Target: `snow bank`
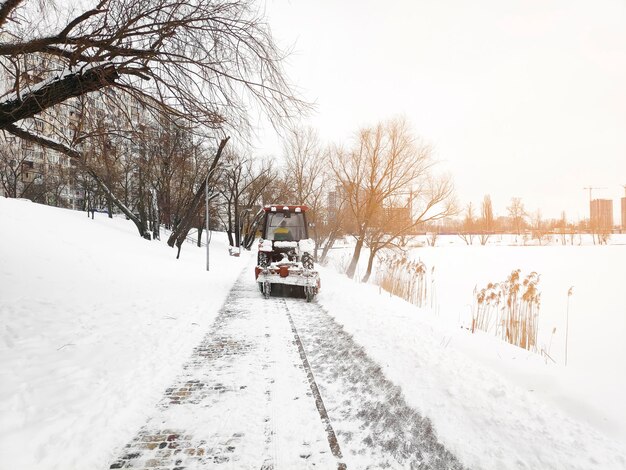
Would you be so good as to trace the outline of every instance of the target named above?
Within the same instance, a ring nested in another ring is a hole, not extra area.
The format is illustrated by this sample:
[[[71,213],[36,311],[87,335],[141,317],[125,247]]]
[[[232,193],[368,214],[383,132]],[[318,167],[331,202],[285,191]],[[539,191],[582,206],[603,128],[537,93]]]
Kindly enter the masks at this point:
[[[533,389],[524,388],[499,372],[506,367],[517,369],[519,374],[537,374],[536,383],[547,377],[546,367],[540,357],[485,335],[471,335],[465,330],[446,327],[436,318],[397,298],[393,298],[375,286],[355,283],[329,269],[321,269],[323,289],[317,299],[383,369],[388,378],[401,387],[409,404],[431,419],[442,442],[470,468],[501,470],[508,469],[607,469],[616,470],[626,468],[626,453],[625,446],[538,395]],[[445,294],[452,297],[461,295],[454,290]],[[561,396],[566,400],[569,391],[563,389]],[[620,374],[623,368],[613,372]]]
[[[183,248],[180,261],[175,259],[175,252],[162,242],[141,240],[132,223],[97,213],[94,221],[83,213],[0,198],[0,461],[19,469],[106,468],[136,432],[210,325],[248,257],[230,258],[219,234],[214,234],[211,246],[211,272],[205,272],[205,251],[187,243]]]
[[[575,245],[519,246],[515,236],[492,237],[487,246],[466,246],[458,236],[440,236],[435,247],[412,248],[406,256],[410,260],[419,260],[425,263],[428,297],[423,315],[436,318],[436,323],[452,331],[471,324],[471,313],[475,287],[479,290],[489,283],[502,281],[515,269],[521,269],[523,276],[535,270],[540,276],[541,303],[538,343],[557,363],[546,360],[547,364],[517,348],[504,348],[501,341],[481,333],[456,335],[454,339],[455,346],[474,359],[486,365],[525,389],[532,390],[543,399],[579,420],[587,423],[626,445],[626,376],[623,372],[626,353],[626,305],[623,294],[624,281],[623,268],[626,264],[626,235],[612,235],[609,246],[593,246],[590,236],[581,240],[582,246],[578,245],[578,234]],[[354,245],[345,244],[339,249],[333,250],[330,264],[340,270],[347,265]],[[365,270],[368,253],[363,253],[357,276]],[[564,367],[566,330],[568,330],[568,365]],[[569,299],[569,324],[567,328],[568,291],[573,285],[573,294]],[[535,362],[543,362],[543,367],[536,367]],[[381,267],[375,263],[374,271]]]
[[[520,268],[525,275],[535,270],[540,275],[541,305],[539,320],[539,342],[557,362],[557,367],[524,368],[525,362],[506,354],[514,365],[502,361],[503,353],[494,347],[476,352],[470,345],[477,340],[470,335],[461,341],[466,352],[489,364],[514,381],[542,395],[554,405],[626,443],[626,378],[624,362],[626,355],[626,304],[623,293],[625,277],[623,271],[626,261],[626,245],[607,246],[484,247],[450,246],[416,249],[411,252],[411,257],[421,259],[429,268],[435,266],[434,282],[439,319],[449,325],[459,325],[459,319],[469,316],[474,286],[482,288],[489,282],[500,282],[514,269]],[[573,286],[573,294],[569,299],[568,366],[564,368],[568,289]]]

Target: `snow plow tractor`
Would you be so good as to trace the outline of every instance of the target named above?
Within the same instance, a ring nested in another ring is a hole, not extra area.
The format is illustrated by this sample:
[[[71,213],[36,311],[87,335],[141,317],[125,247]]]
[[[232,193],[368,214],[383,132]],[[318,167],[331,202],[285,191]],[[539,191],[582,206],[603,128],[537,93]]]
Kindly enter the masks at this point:
[[[271,205],[263,208],[259,215],[259,223],[262,234],[259,243],[258,259],[254,274],[260,290],[267,299],[274,290],[274,294],[291,293],[305,297],[308,303],[312,300],[320,289],[320,280],[318,272],[314,268],[314,241],[308,238],[308,227],[306,218],[307,206],[293,206]]]

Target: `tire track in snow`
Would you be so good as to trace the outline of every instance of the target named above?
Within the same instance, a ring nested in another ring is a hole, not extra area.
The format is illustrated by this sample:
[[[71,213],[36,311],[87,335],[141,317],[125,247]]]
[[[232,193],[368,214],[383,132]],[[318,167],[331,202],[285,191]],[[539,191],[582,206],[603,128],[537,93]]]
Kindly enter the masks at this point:
[[[283,299],[283,303],[287,317],[291,326],[303,365],[306,372],[315,403],[326,432],[329,445],[332,453],[338,460],[338,470],[347,470],[346,464],[342,462],[343,456],[335,433],[331,423],[308,360],[300,338],[286,302]]]
[[[318,304],[308,304],[303,299],[263,298],[250,278],[250,270],[245,270],[233,288],[209,332],[196,348],[177,379],[167,391],[146,423],[110,467],[143,469],[260,468],[264,470],[330,468],[353,468],[364,469],[393,468],[462,470],[462,465],[438,441],[429,422],[406,404],[399,389],[386,379],[381,370],[338,324]]]
[[[295,303],[297,301],[287,301],[292,319],[298,326],[302,345],[316,379],[320,394],[324,397],[327,413],[342,444],[345,460],[351,467],[363,469],[398,468],[445,470],[463,470],[463,464],[439,442],[430,421],[408,405],[404,399],[401,389],[385,378],[382,370],[335,320],[317,304]]]
[[[250,270],[246,268],[236,283],[206,336],[195,349],[172,386],[168,388],[143,427],[121,452],[110,468],[158,469],[243,468],[263,468],[267,470],[291,469],[336,468],[336,460],[328,449],[324,428],[319,419],[306,376],[285,310],[279,299],[264,299],[251,281]]]

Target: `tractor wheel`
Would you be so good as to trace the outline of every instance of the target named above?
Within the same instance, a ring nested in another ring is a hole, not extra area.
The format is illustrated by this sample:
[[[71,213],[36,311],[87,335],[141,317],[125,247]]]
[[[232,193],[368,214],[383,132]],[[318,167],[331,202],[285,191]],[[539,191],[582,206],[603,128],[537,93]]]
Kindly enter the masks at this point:
[[[301,260],[303,267],[306,269],[312,270],[314,268],[314,264],[313,257],[308,253],[303,253]]]
[[[268,254],[264,252],[259,252],[258,254],[258,258],[257,265],[261,267],[265,267],[269,266],[270,262]]]

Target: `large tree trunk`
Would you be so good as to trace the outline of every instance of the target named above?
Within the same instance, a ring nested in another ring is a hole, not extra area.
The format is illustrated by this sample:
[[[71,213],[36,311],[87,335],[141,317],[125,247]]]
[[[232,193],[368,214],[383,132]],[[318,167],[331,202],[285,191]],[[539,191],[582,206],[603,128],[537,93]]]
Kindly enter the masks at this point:
[[[203,226],[204,224],[200,218],[199,221],[197,229],[197,247],[201,247],[202,246],[201,237],[202,239]]]
[[[229,243],[229,246],[234,246],[233,233],[233,228],[232,205],[230,200],[228,200],[227,203],[227,222],[226,231]]]
[[[224,148],[230,137],[221,140],[220,144],[206,177],[195,194],[194,197],[187,207],[185,214],[168,239],[167,244],[171,247],[177,246],[178,250],[177,259],[179,256],[181,247],[188,233],[192,226],[194,218],[197,214],[200,204],[203,199],[204,193],[208,188],[208,183],[214,175],[219,159]]]
[[[361,252],[364,242],[364,235],[363,231],[358,234],[357,241],[352,258],[346,273],[348,277],[353,278],[357,267]]]
[[[152,189],[151,192],[151,217],[152,233],[153,239],[157,239],[160,240],[160,220],[157,200],[156,195],[156,190]]]
[[[106,198],[107,202],[107,208],[108,216],[109,218],[113,218],[113,203],[112,199],[108,194]]]
[[[368,259],[368,263],[366,272],[362,279],[363,284],[364,283],[368,282],[372,272],[373,264],[378,249],[371,248],[370,251]]]
[[[337,240],[338,230],[333,230],[329,235],[329,236],[322,250],[322,253],[319,262],[320,264],[324,264],[328,255],[329,251],[334,245],[335,241]]]
[[[138,176],[138,192],[137,211],[139,215],[139,219],[143,230],[147,235],[149,232],[149,226],[148,222],[149,218],[147,212],[145,201],[146,197],[144,183],[143,173],[140,169]]]

